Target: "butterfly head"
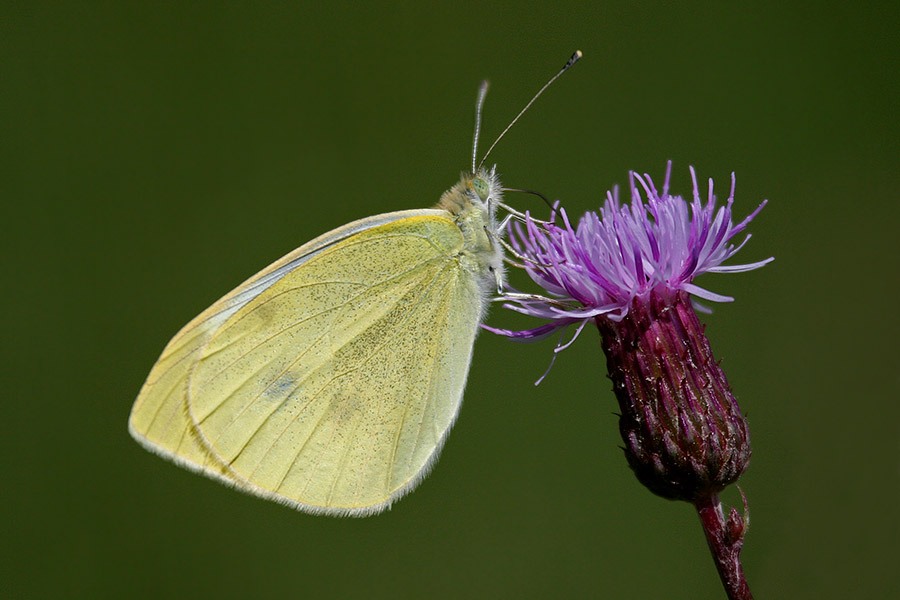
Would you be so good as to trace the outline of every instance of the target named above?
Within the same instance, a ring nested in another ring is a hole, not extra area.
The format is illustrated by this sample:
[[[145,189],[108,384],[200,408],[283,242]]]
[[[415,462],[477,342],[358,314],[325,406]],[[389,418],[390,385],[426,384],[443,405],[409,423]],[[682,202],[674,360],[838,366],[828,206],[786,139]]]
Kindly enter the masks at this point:
[[[461,183],[465,184],[466,194],[469,198],[471,203],[482,208],[492,215],[502,199],[502,187],[496,172],[496,167],[492,167],[490,170],[484,169],[478,169],[475,174],[464,174],[461,179]]]

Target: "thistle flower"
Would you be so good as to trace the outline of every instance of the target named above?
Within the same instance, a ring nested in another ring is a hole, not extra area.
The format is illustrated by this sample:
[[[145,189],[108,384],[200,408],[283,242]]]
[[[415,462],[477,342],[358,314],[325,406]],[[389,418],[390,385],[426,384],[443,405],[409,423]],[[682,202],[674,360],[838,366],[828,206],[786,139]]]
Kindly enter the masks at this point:
[[[617,188],[608,194],[600,213],[586,213],[574,228],[564,209],[557,209],[550,224],[531,219],[511,225],[510,240],[514,249],[524,257],[527,273],[549,296],[510,295],[506,307],[547,321],[542,325],[525,331],[491,330],[519,340],[535,339],[576,324],[576,338],[587,322],[594,322],[600,331],[609,374],[620,408],[620,429],[627,461],[643,485],[662,497],[692,502],[697,508],[724,583],[732,598],[750,598],[738,560],[746,523],[734,508],[726,521],[717,494],[741,476],[751,456],[747,424],[692,305],[692,297],[713,302],[734,300],[694,284],[695,278],[704,273],[735,273],[761,268],[773,258],[747,264],[723,265],[751,239],[749,233],[737,245],[733,241],[762,209],[765,201],[737,225],[733,223],[734,174],[727,203],[718,207],[710,179],[705,203],[701,199],[696,173],[692,167],[693,201],[669,194],[670,161],[660,193],[649,176],[630,175],[631,205],[620,204]],[[557,345],[557,353],[572,342]]]

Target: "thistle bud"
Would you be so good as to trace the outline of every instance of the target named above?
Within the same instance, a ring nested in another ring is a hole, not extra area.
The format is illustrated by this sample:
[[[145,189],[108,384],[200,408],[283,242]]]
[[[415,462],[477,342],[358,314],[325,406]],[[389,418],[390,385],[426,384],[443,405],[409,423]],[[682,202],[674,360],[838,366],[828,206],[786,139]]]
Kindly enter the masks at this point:
[[[714,358],[707,338],[686,292],[662,290],[650,294],[646,300],[634,299],[626,316],[619,321],[599,317],[595,320],[600,331],[609,374],[621,411],[619,425],[627,460],[640,482],[653,492],[665,498],[690,502],[717,493],[738,479],[746,467],[751,455],[748,427],[722,369]]]

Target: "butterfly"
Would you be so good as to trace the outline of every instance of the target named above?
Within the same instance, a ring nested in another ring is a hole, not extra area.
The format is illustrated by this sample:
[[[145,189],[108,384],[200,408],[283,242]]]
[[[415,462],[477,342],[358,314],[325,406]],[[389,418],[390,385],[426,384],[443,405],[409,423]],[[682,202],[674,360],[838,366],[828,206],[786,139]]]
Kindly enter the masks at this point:
[[[477,333],[491,299],[504,285],[503,224],[496,219],[503,191],[495,169],[475,165],[482,106],[487,88],[484,84],[478,95],[472,169],[442,195],[434,208],[391,212],[354,221],[314,239],[254,275],[188,323],[166,346],[134,402],[128,425],[131,435],[145,448],[184,467],[226,483],[236,489],[315,514],[362,516],[378,513],[418,485],[435,462],[459,412]],[[558,77],[581,57],[580,51],[538,93],[519,115]]]

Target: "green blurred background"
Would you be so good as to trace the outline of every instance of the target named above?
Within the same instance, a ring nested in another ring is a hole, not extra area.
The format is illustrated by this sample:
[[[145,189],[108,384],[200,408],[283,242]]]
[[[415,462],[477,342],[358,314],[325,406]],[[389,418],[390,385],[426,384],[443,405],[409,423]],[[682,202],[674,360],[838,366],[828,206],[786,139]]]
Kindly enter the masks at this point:
[[[125,422],[134,397],[163,346],[179,327],[250,274],[318,234],[364,215],[431,205],[469,163],[474,98],[480,79],[491,78],[483,139],[488,142],[577,47],[586,57],[529,112],[492,154],[507,185],[536,188],[578,212],[598,206],[606,189],[635,169],[661,177],[667,158],[675,161],[674,191],[689,193],[688,165],[715,179],[724,198],[732,169],[738,176],[736,213],[741,217],[768,197],[739,263],[776,255],[776,263],[752,274],[708,276],[701,284],[738,298],[703,320],[750,421],[755,454],[743,481],[753,518],[742,556],[757,598],[898,598],[898,333],[898,10],[887,3],[649,3],[643,2],[366,5],[318,8],[282,3],[1,3],[0,11],[0,196],[3,217],[2,452],[3,457],[1,597],[474,597],[723,598],[696,516],[689,506],[660,500],[638,486],[621,455],[612,395],[597,337],[590,329],[561,356],[544,384],[532,386],[549,362],[553,341],[523,346],[486,334],[479,338],[463,412],[436,470],[417,491],[383,515],[358,521],[313,517],[229,490],[149,455],[128,437]],[[491,324],[524,327],[531,321],[494,310]],[[540,208],[531,197],[510,197],[520,208]]]

